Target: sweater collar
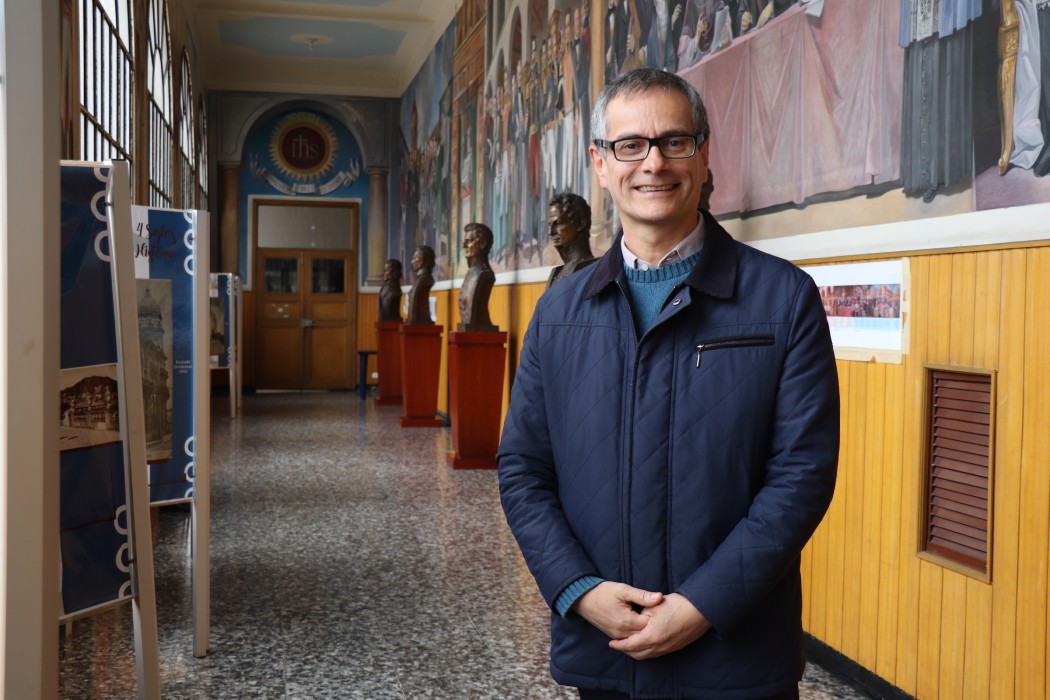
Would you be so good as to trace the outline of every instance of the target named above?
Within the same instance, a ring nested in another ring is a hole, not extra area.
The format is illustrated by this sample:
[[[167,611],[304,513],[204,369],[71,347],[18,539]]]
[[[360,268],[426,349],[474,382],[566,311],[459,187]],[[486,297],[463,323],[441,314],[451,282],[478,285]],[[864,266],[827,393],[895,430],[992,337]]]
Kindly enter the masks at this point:
[[[697,263],[683,283],[699,292],[718,298],[726,299],[733,297],[737,275],[737,251],[735,241],[708,212],[702,210],[704,237],[704,245]],[[583,299],[590,299],[615,281],[623,271],[624,262],[621,248],[622,230],[607,252],[594,266],[594,271],[583,290]]]

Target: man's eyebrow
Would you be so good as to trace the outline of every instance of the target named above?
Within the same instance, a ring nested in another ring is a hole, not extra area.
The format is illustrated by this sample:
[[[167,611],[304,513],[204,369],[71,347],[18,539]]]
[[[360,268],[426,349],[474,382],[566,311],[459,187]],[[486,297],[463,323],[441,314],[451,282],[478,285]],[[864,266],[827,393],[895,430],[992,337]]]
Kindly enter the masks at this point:
[[[687,130],[677,129],[672,129],[651,137],[635,132],[608,139],[610,141],[617,141],[629,139],[637,139],[664,138],[674,136],[683,136],[690,137],[695,136]]]

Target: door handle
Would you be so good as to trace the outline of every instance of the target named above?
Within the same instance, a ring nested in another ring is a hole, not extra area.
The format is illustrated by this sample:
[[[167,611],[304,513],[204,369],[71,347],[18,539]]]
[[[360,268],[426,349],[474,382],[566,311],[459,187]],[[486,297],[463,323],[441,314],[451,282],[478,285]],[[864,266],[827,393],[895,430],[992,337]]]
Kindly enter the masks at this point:
[[[306,318],[300,320],[301,327],[306,328],[314,327],[315,323],[313,319],[304,319]]]

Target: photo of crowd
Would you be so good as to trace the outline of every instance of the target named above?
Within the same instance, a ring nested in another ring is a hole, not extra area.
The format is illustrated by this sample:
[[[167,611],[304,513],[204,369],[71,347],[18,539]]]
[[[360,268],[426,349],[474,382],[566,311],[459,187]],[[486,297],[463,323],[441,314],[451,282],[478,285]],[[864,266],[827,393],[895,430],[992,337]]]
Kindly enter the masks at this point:
[[[899,318],[901,303],[901,284],[870,284],[868,285],[822,286],[819,289],[825,311],[828,317]]]

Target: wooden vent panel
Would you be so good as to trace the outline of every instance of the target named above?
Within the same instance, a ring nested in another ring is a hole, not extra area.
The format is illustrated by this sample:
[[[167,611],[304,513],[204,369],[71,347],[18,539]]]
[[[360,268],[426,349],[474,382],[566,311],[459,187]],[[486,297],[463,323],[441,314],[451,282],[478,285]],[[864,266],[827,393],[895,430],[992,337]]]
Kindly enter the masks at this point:
[[[931,370],[929,442],[929,469],[926,547],[928,551],[984,573],[988,568],[992,386],[990,375],[937,370]]]

